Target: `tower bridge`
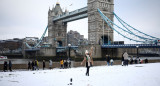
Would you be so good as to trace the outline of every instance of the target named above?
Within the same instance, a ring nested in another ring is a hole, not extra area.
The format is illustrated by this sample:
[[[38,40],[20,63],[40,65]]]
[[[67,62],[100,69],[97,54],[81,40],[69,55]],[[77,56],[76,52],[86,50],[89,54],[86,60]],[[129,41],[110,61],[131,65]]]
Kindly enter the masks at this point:
[[[124,21],[114,13],[114,0],[88,0],[87,6],[73,11],[71,12],[66,12],[68,11],[63,12],[61,8],[59,3],[55,4],[57,5],[51,9],[48,10],[48,25],[41,39],[43,38],[45,34],[47,29],[48,29],[48,33],[49,43],[52,47],[41,47],[38,52],[40,52],[42,56],[56,56],[57,51],[58,52],[65,51],[66,47],[69,43],[67,43],[67,23],[73,21],[85,18],[89,17],[88,18],[88,41],[89,45],[85,46],[76,46],[77,53],[81,52],[81,55],[84,55],[84,51],[87,49],[88,51],[92,47],[94,51],[93,53],[93,57],[95,58],[99,58],[104,57],[107,53],[108,55],[112,53],[112,58],[114,53],[115,57],[121,57],[122,53],[127,50],[132,52],[132,54],[136,54],[137,52],[136,53],[137,46],[142,49],[148,48],[153,49],[157,48],[155,50],[159,51],[160,46],[152,43],[155,42],[153,41],[160,39],[144,33],[136,29]],[[142,44],[130,44],[114,45],[114,39],[113,35],[115,31],[116,32],[121,36],[132,41],[138,42]],[[116,24],[113,22],[114,15],[122,25],[124,27],[121,27]],[[126,33],[130,35],[126,35],[126,34]],[[72,55],[75,56],[75,55],[76,54]],[[40,44],[36,45],[37,46]],[[66,53],[68,52],[67,50]]]
[[[62,22],[69,22],[77,20],[88,17],[87,11],[88,11],[87,7],[83,7],[85,8],[78,9],[74,11],[70,12],[67,12],[63,14],[56,16],[53,18],[53,22],[59,21],[62,20]]]
[[[113,31],[110,27],[109,28],[105,22],[104,26],[105,26],[103,30],[103,22],[102,18],[99,14],[97,10],[97,8],[101,9],[106,16],[109,16],[109,19],[113,20],[113,15],[114,3],[113,1],[115,0],[99,0],[91,1],[93,0],[88,0],[88,6],[84,7],[80,9],[75,10],[71,12],[66,12],[68,11],[63,12],[61,8],[59,3],[55,4],[57,5],[50,10],[49,8],[48,15],[48,29],[49,43],[53,45],[54,47],[63,46],[61,47],[67,46],[66,36],[67,30],[67,22],[89,17],[88,18],[88,38],[89,44],[96,45],[101,45],[103,39],[107,41],[104,42],[108,43],[108,40],[111,44],[113,41]]]

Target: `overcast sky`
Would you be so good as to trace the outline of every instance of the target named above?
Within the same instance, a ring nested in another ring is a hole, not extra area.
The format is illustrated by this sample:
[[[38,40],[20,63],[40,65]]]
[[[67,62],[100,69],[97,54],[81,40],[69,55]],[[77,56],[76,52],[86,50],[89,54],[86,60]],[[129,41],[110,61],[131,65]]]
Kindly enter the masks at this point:
[[[0,0],[0,40],[7,39],[17,38],[32,37],[40,37],[44,31],[47,25],[48,21],[48,9],[53,7],[53,4],[55,7],[56,2],[59,1],[60,4],[63,10],[67,9],[71,11],[87,6],[87,0],[5,0]],[[128,23],[141,31],[145,32],[146,33],[160,38],[160,29],[159,31],[160,24],[160,16],[159,18],[160,12],[160,0],[114,0],[114,10],[116,14]],[[85,36],[87,39],[88,37],[88,19],[86,18],[80,20],[68,23],[68,31],[71,30],[75,30],[79,32]],[[114,40],[122,40],[127,41],[127,43],[131,43],[131,41],[129,41],[129,42],[125,39],[121,37],[116,37],[118,36],[115,31],[114,34],[115,32]],[[115,19],[115,23],[117,22]],[[49,33],[45,34],[48,35],[48,34]]]

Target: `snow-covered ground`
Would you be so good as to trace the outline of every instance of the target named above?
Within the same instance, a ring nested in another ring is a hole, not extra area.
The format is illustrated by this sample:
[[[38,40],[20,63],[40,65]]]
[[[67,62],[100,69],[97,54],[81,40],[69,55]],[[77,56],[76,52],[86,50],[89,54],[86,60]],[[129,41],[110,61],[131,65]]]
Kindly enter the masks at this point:
[[[72,86],[160,86],[160,63],[154,63],[150,64],[146,64],[130,65],[127,67],[119,65],[111,66],[102,66],[92,67],[90,70],[90,76],[87,76],[85,75],[86,69],[85,67],[81,67],[68,69],[57,69],[49,70],[29,71],[19,71],[17,70],[13,72],[0,72],[0,86],[69,86],[70,81],[71,77],[73,79],[72,84]]]

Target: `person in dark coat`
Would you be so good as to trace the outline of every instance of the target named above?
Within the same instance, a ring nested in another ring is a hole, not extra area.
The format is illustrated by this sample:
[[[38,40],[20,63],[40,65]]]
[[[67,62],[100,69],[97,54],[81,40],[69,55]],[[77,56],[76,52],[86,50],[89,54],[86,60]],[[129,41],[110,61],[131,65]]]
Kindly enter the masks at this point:
[[[37,60],[34,61],[34,67],[36,71],[37,69]]]
[[[32,62],[28,61],[28,70],[31,70],[31,63]]]
[[[68,59],[68,67],[71,68],[71,61],[72,60]]]
[[[131,64],[133,64],[133,58],[131,56],[130,63]]]
[[[108,67],[110,64],[110,56],[108,55],[106,55],[107,59],[106,58],[107,62]]]
[[[122,60],[121,58],[122,63],[122,67],[124,64],[124,58],[122,53]]]
[[[7,70],[7,61],[4,61],[4,69],[3,69],[5,73]]]
[[[148,63],[148,59],[146,57],[145,62],[146,63]]]
[[[67,60],[64,60],[64,68],[68,68],[68,64]]]
[[[135,58],[135,64],[137,64],[137,58]]]
[[[45,68],[45,60],[43,60],[43,71]]]
[[[12,63],[10,59],[9,62],[9,70],[12,71]]]
[[[34,69],[35,65],[33,60],[32,63],[32,70],[35,70],[35,67]]]
[[[3,66],[3,70],[5,73],[5,60]]]
[[[67,64],[65,59],[64,62],[64,68],[68,67],[66,66]]]

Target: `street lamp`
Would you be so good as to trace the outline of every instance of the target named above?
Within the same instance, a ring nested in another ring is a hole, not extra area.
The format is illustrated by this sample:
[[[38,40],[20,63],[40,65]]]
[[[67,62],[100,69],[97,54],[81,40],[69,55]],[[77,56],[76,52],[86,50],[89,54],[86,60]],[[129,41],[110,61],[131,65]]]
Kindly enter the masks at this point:
[[[139,46],[136,46],[137,50],[137,58],[139,58],[139,55],[138,50]]]
[[[70,52],[71,44],[68,44],[69,50],[69,55],[68,60],[70,57]]]

